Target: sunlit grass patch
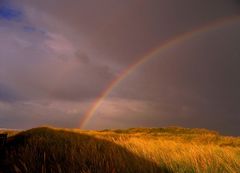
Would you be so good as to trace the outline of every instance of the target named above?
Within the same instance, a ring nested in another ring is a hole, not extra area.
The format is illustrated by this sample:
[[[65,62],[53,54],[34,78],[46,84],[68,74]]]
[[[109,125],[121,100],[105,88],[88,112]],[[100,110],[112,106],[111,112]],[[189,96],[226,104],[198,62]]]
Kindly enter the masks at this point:
[[[37,128],[23,132],[9,138],[5,151],[5,157],[2,158],[2,169],[12,172],[69,172],[92,173],[129,173],[133,172],[146,173],[172,172],[181,173],[189,172],[198,173],[237,173],[240,169],[240,139],[235,137],[227,137],[221,136],[216,132],[210,131],[203,129],[186,129],[173,127],[169,128],[151,129],[139,129],[115,130],[93,131],[87,131],[75,129],[68,129],[48,128],[45,127],[41,128]]]

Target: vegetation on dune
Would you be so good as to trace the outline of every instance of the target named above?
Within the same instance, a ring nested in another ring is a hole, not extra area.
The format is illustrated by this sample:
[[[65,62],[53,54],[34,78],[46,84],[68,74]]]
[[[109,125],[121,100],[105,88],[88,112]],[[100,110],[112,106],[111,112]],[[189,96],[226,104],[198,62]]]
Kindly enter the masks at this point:
[[[217,132],[200,129],[187,129],[174,127],[168,128],[135,128],[124,130],[83,131],[75,129],[57,129],[56,128],[37,128],[16,134],[8,139],[8,142],[1,154],[1,159],[0,172],[35,172],[33,173],[42,172],[57,172],[68,173],[72,172],[89,173],[164,173],[172,172],[181,173],[189,172],[195,173],[237,173],[240,169],[240,138],[220,136]]]
[[[94,173],[135,172],[162,172],[155,163],[142,158],[134,154],[121,146],[109,141],[85,134],[73,133],[74,132],[54,130],[47,128],[39,128],[20,133],[15,136],[10,138],[6,147],[4,155],[5,155],[3,166],[3,171],[10,172],[35,172],[33,173],[42,172],[61,172],[72,173],[76,172],[85,173]]]
[[[17,134],[19,131],[15,130],[14,130],[0,129],[0,134],[8,134],[8,136],[12,136]]]

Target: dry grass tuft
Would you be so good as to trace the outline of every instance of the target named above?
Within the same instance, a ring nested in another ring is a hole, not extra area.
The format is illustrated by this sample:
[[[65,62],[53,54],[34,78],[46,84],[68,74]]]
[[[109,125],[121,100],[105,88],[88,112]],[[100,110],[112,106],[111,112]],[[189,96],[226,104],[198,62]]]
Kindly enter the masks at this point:
[[[168,128],[140,129],[135,128],[126,130],[83,131],[75,129],[65,129],[45,128],[38,128],[19,133],[9,138],[7,145],[1,155],[2,165],[0,165],[3,172],[20,172],[49,173],[53,172],[72,173],[76,172],[85,173],[159,173],[163,172],[190,173],[238,173],[240,169],[240,138],[228,137],[221,136],[216,132],[210,131],[203,129],[187,129],[175,127]]]

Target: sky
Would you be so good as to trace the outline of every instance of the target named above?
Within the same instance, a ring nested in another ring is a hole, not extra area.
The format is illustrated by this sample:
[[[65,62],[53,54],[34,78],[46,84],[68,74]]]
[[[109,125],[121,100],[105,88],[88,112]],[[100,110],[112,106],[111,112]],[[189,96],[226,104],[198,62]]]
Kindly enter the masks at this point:
[[[0,0],[0,127],[5,128],[24,129],[44,125],[75,128],[96,129],[140,127],[155,127],[178,126],[193,128],[207,128],[228,135],[240,135],[240,76],[240,0],[130,0],[84,0],[80,1],[72,0]],[[151,57],[151,51],[163,45],[168,40],[176,40],[186,33],[190,36],[186,39],[182,39]],[[84,126],[80,126],[82,120],[88,111],[92,109],[100,96],[108,91],[86,122]],[[132,69],[121,79],[123,73],[144,57],[149,55],[148,59],[143,63]],[[117,80],[113,88],[108,87]],[[203,31],[195,33],[191,31]]]

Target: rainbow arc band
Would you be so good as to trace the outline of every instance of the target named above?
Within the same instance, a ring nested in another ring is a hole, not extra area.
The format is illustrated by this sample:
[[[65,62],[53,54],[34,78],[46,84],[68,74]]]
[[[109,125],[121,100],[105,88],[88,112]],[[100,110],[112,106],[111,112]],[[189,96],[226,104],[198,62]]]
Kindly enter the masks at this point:
[[[190,39],[202,34],[209,32],[218,28],[235,22],[240,21],[240,16],[236,16],[225,17],[203,26],[192,30],[193,31],[183,33],[183,34],[177,36],[169,39],[163,42],[149,51],[136,62],[130,65],[124,70],[121,73],[116,79],[112,80],[106,88],[106,89],[101,92],[101,93],[86,112],[83,116],[80,121],[79,128],[84,128],[85,126],[92,117],[104,100],[118,84],[122,81],[130,74],[139,67],[148,61],[155,56],[158,55],[168,49],[178,45],[180,43],[190,40]]]

